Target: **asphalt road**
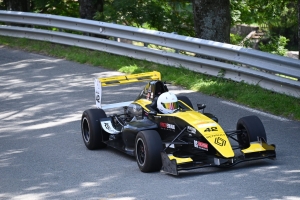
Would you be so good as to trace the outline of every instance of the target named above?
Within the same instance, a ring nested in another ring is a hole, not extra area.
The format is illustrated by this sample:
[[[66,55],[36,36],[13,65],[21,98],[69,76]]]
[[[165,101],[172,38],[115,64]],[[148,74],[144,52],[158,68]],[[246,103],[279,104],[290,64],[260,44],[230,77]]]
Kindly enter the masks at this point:
[[[83,111],[94,106],[94,95],[93,78],[99,76],[106,76],[119,73],[96,67],[78,64],[60,59],[0,47],[0,199],[24,200],[61,199],[89,199],[129,200],[146,199],[150,200],[167,199],[248,199],[280,199],[289,200],[300,199],[300,122],[293,121],[263,113],[216,98],[204,95],[173,86],[168,87],[176,93],[184,93],[191,98],[193,104],[200,103],[207,104],[206,112],[211,112],[217,115],[221,124],[226,130],[235,128],[237,120],[241,117],[256,114],[264,123],[269,143],[274,143],[277,147],[277,160],[262,160],[239,164],[230,169],[208,168],[183,172],[177,177],[160,173],[144,173],[140,172],[134,159],[110,148],[102,150],[90,151],[85,147],[81,137],[80,120]],[[103,103],[113,103],[134,100],[141,89],[142,84],[104,88]]]

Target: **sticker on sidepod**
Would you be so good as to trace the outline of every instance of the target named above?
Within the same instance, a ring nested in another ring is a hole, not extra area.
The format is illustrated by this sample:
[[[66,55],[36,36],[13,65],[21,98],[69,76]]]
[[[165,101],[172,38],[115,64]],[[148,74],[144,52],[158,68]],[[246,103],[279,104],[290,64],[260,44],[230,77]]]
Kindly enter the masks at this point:
[[[175,130],[175,126],[176,125],[167,123],[161,122],[160,122],[160,126],[162,129]]]
[[[196,129],[194,127],[188,126],[187,127],[187,132],[194,134],[196,134]]]
[[[219,134],[207,135],[204,137],[207,139],[219,137],[226,137],[226,134],[224,133],[217,133]]]
[[[197,126],[199,128],[212,127],[214,127],[218,125],[215,123],[198,123]]]
[[[117,134],[121,131],[117,131],[113,126],[111,122],[112,121],[101,121],[101,125],[104,131],[108,132],[107,133],[113,134]]]
[[[208,151],[208,144],[206,143],[194,140],[194,147],[207,151]]]

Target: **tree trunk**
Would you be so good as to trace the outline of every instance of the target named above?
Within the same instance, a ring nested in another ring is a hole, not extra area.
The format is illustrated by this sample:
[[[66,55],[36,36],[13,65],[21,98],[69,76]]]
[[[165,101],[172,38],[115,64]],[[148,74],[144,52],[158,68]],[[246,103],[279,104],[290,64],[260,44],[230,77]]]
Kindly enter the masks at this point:
[[[22,11],[26,12],[30,11],[30,0],[6,0],[4,1],[7,7],[7,10],[16,11]]]
[[[299,53],[298,58],[300,61],[300,0],[298,0],[298,55]]]
[[[230,29],[231,23],[230,4],[230,0],[193,0],[193,4],[194,22],[196,37],[203,39],[216,41],[224,43],[230,43]]]
[[[102,12],[103,12],[103,10],[104,0],[79,0],[80,10],[80,17],[84,19],[88,19],[92,20],[94,16],[97,11]]]

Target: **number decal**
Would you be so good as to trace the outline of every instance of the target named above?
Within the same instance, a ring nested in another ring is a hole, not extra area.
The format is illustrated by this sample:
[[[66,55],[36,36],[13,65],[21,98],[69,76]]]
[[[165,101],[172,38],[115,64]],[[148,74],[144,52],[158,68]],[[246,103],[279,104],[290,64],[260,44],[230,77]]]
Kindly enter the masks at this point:
[[[216,127],[211,127],[211,130],[214,131],[218,131],[218,128]]]
[[[216,127],[210,127],[212,128],[207,128],[203,131],[205,132],[218,131],[218,128]]]

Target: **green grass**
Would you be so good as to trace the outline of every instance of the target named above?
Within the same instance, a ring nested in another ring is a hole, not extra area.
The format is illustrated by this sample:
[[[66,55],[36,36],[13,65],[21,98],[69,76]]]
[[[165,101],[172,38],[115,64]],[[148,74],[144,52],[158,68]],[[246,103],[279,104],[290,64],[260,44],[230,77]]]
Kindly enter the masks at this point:
[[[142,60],[138,60],[131,58],[122,56],[114,55],[108,53],[89,50],[75,47],[71,47],[63,45],[53,44],[49,42],[36,41],[25,39],[6,37],[0,36],[0,45],[4,45],[8,47],[21,49],[23,50],[42,54],[61,58],[85,64],[89,64],[95,66],[100,66],[104,68],[118,71],[126,73],[135,73],[146,72],[155,70],[161,72],[163,80],[183,87],[189,89],[213,96],[218,97],[254,108],[280,116],[296,120],[300,120],[300,99],[266,90],[256,85],[250,85],[243,83],[239,83],[231,81],[218,77],[213,77],[193,72],[188,70],[183,67],[177,68],[162,65]]]

